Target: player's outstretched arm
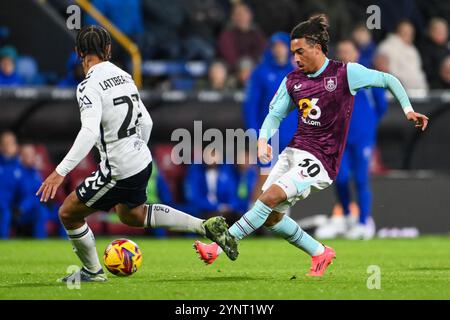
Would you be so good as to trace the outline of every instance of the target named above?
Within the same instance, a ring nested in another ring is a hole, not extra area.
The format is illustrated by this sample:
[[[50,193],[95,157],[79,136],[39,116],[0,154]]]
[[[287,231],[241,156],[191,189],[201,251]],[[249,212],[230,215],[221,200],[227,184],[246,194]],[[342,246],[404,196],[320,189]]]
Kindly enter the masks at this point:
[[[349,63],[347,67],[347,71],[349,87],[352,94],[356,94],[357,91],[362,88],[379,87],[388,89],[399,102],[406,116],[409,121],[414,121],[415,127],[419,128],[423,131],[425,130],[428,124],[428,117],[420,113],[414,111],[411,104],[405,89],[397,78],[391,74],[369,69],[357,63]]]
[[[50,199],[54,198],[58,189],[64,180],[65,176],[86,156],[94,145],[98,137],[89,129],[85,127],[82,127],[72,147],[63,160],[49,176],[45,180],[40,187],[36,194],[37,196],[41,195],[41,202],[46,202]]]
[[[86,157],[94,145],[100,135],[100,127],[102,112],[101,98],[97,91],[87,86],[83,97],[79,97],[77,89],[77,95],[80,106],[81,120],[82,126],[77,136],[73,145],[61,163],[56,168],[54,172],[47,177],[40,187],[36,194],[37,196],[41,195],[41,202],[46,202],[50,199],[54,198],[58,189],[62,183],[66,175],[70,172],[80,163],[82,159]]]

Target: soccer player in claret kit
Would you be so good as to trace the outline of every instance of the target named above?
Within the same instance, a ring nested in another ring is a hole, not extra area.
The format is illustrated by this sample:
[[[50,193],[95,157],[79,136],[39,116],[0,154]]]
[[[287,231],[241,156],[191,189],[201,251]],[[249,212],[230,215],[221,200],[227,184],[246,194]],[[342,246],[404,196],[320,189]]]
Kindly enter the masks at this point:
[[[107,280],[97,255],[94,235],[84,219],[94,212],[101,210],[106,211],[114,207],[122,222],[130,226],[149,228],[164,227],[179,231],[198,233],[224,246],[231,247],[227,242],[231,240],[228,231],[228,226],[223,217],[214,217],[204,221],[162,204],[146,205],[146,187],[151,174],[152,162],[151,153],[147,146],[153,124],[151,117],[139,96],[138,90],[129,74],[120,69],[109,61],[111,54],[111,37],[104,28],[97,26],[87,26],[80,30],[76,38],[76,52],[81,60],[86,77],[77,87],[77,98],[80,110],[82,126],[71,149],[55,170],[43,183],[37,193],[44,202],[54,197],[65,176],[86,156],[95,144],[100,153],[101,161],[99,168],[68,196],[59,210],[59,217],[65,228],[76,253],[83,265],[78,274],[69,275],[59,280],[65,283],[76,277],[82,281],[92,281],[101,282]]]
[[[288,208],[313,193],[324,189],[331,185],[336,178],[344,149],[354,104],[354,96],[359,89],[373,87],[387,88],[399,102],[408,120],[414,121],[416,127],[426,130],[428,119],[425,115],[414,112],[406,93],[398,79],[389,74],[369,69],[357,63],[345,63],[328,59],[326,55],[329,40],[328,27],[324,15],[318,15],[297,25],[291,32],[291,49],[298,69],[292,72],[284,79],[270,104],[268,115],[263,123],[258,141],[258,156],[260,160],[266,162],[270,160],[272,151],[268,141],[288,113],[294,109],[298,110],[298,128],[288,147],[283,150],[262,189],[263,193],[248,212],[238,221],[230,227],[229,232],[236,242],[247,236],[263,225],[312,257],[312,262],[308,276],[322,276],[336,254],[333,249],[318,242],[308,234],[292,219],[285,214]],[[196,241],[194,246],[203,261],[208,264],[212,263],[223,250],[216,243],[206,244]],[[235,248],[231,251],[225,246],[225,253],[234,261],[237,257],[237,252]]]

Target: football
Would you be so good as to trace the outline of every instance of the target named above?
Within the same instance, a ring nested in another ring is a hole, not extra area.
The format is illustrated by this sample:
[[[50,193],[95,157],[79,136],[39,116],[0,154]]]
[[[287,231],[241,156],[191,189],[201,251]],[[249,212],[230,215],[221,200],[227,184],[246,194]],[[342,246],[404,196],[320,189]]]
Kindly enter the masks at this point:
[[[136,272],[140,267],[142,263],[142,254],[137,244],[131,240],[125,239],[118,239],[111,242],[106,248],[103,257],[105,267],[113,274],[117,276],[129,276]]]

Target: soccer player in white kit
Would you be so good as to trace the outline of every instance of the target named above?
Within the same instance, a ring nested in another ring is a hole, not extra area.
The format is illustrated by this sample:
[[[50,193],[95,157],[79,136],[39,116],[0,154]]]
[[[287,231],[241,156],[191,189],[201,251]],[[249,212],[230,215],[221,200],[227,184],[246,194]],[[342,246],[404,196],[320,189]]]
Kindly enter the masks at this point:
[[[80,110],[82,126],[71,149],[55,170],[43,183],[37,192],[43,202],[53,199],[64,178],[90,151],[94,145],[98,148],[101,158],[100,167],[68,196],[59,210],[59,217],[65,228],[76,253],[84,266],[77,272],[59,280],[63,282],[71,281],[76,275],[82,281],[107,281],[97,254],[94,235],[84,219],[94,212],[101,210],[106,211],[114,207],[121,221],[129,226],[149,228],[164,227],[179,231],[198,233],[220,243],[228,250],[236,249],[228,232],[228,227],[223,217],[214,217],[205,221],[162,204],[146,205],[146,187],[152,171],[152,157],[147,145],[153,124],[152,120],[140,98],[138,90],[129,74],[108,61],[111,55],[111,37],[104,28],[97,26],[87,26],[80,30],[76,39],[76,52],[81,59],[86,78],[77,86],[77,98]]]

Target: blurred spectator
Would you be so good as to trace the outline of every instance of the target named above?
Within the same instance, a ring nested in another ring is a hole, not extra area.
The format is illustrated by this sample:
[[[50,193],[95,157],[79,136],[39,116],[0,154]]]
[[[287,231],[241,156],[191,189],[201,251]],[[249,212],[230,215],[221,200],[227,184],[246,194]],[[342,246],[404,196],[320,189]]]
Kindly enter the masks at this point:
[[[448,38],[448,22],[441,18],[432,18],[429,23],[427,36],[421,44],[420,49],[426,75],[431,88],[436,88],[441,85],[439,73],[436,72],[440,67],[445,57],[450,55],[450,48]]]
[[[421,95],[425,94],[428,87],[426,80],[424,71],[422,69],[422,62],[418,51],[414,44],[413,45],[415,34],[414,26],[408,21],[404,20],[399,23],[395,33],[390,35],[383,41],[379,44],[379,52],[387,57],[389,61],[389,72],[398,77],[409,94],[415,95],[416,94]]]
[[[215,45],[216,37],[226,20],[226,9],[223,1],[217,0],[191,0],[182,2],[184,7],[186,21],[183,25],[182,31],[184,42],[183,58],[190,60],[200,59],[209,61],[213,59],[215,54]]]
[[[218,44],[218,53],[228,64],[235,71],[241,58],[248,57],[257,62],[263,52],[265,45],[265,38],[263,33],[257,26],[253,24],[253,16],[249,7],[243,3],[236,3],[232,9],[230,24],[222,32],[219,37]]]
[[[185,182],[185,187],[186,199],[188,203],[194,210],[192,214],[202,218],[206,218],[217,215],[222,215],[228,219],[236,220],[235,216],[238,214],[233,206],[236,202],[235,198],[237,187],[237,183],[232,172],[232,166],[220,163],[220,157],[218,152],[209,156],[205,154],[205,164],[191,164],[188,170]]]
[[[75,52],[72,52],[67,62],[67,72],[66,76],[57,83],[57,86],[62,87],[75,87],[84,79],[84,75],[82,66]]]
[[[32,144],[23,144],[20,149],[20,159],[22,166],[22,177],[20,185],[20,193],[17,205],[19,212],[16,225],[20,228],[26,228],[31,226],[31,232],[32,236],[39,239],[47,237],[46,224],[47,221],[50,217],[50,210],[45,204],[40,202],[39,197],[36,196],[36,193],[43,181],[42,177],[36,168],[36,162],[37,156],[35,148]]]
[[[6,86],[23,85],[24,83],[23,79],[19,76],[16,70],[17,51],[14,47],[10,46],[6,46],[0,49],[0,86]]]
[[[240,90],[241,89],[245,88],[254,68],[255,64],[253,60],[247,57],[243,57],[245,58],[240,59],[238,63],[237,72],[236,70],[237,86]]]
[[[7,131],[0,134],[0,239],[5,239],[9,237],[10,229],[13,217],[12,213],[12,209],[14,202],[17,198],[23,173],[23,169],[17,156],[18,150],[18,145],[14,133]]]
[[[383,72],[389,73],[389,60],[387,56],[377,51],[374,56],[372,61],[373,69]]]
[[[371,34],[364,23],[359,23],[353,30],[352,34],[352,38],[355,42],[360,53],[358,62],[366,67],[371,68],[372,66],[372,62],[376,49],[376,45],[372,38]]]
[[[208,72],[208,80],[200,80],[197,88],[201,90],[214,90],[223,91],[235,89],[235,81],[229,76],[226,64],[222,61],[218,60],[210,64]]]
[[[435,88],[442,89],[450,89],[450,55],[443,60],[439,69],[440,80],[439,85]]]

